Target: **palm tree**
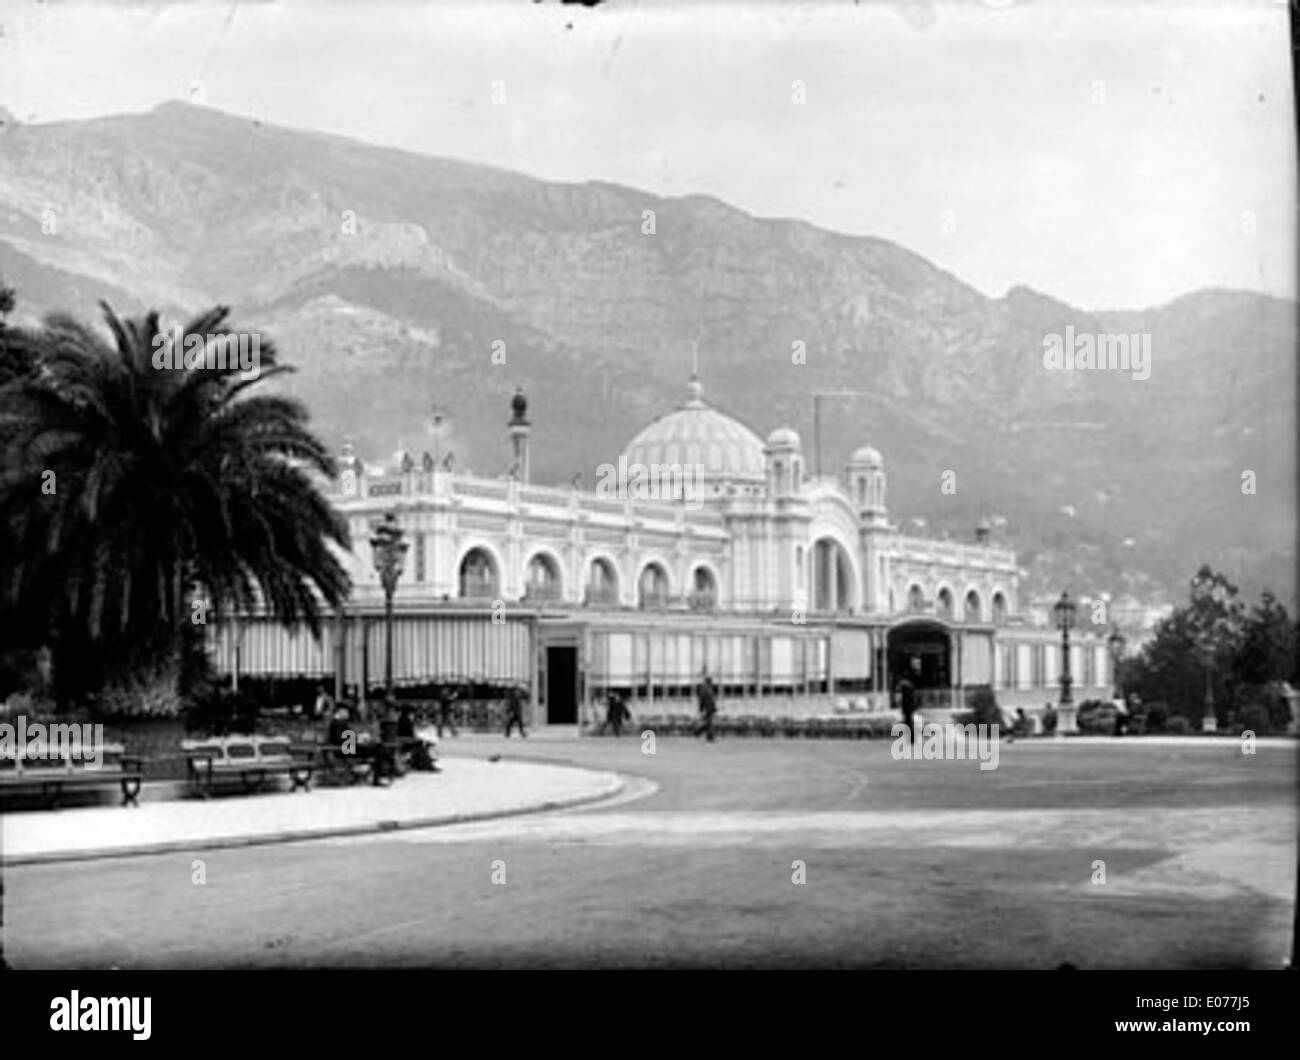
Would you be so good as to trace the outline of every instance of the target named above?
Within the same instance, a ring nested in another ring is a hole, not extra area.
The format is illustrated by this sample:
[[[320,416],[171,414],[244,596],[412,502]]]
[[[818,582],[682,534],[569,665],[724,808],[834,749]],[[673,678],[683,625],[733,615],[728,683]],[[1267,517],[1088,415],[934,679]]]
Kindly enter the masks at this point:
[[[101,302],[112,343],[67,315],[47,319],[34,370],[0,388],[0,543],[7,553],[0,588],[0,628],[22,624],[68,651],[89,652],[118,668],[151,659],[177,659],[187,631],[194,632],[192,602],[203,599],[210,613],[265,605],[287,625],[305,624],[318,635],[323,608],[339,605],[351,587],[338,550],[350,547],[346,523],[318,490],[318,476],[333,476],[334,464],[325,447],[307,428],[308,413],[301,403],[283,396],[249,393],[258,384],[293,370],[277,363],[273,344],[260,342],[259,373],[242,375],[238,363],[218,368],[209,341],[205,363],[189,368],[155,368],[154,355],[167,340],[156,312],[138,320],[121,319]],[[183,334],[229,338],[228,308],[218,306],[187,324]]]

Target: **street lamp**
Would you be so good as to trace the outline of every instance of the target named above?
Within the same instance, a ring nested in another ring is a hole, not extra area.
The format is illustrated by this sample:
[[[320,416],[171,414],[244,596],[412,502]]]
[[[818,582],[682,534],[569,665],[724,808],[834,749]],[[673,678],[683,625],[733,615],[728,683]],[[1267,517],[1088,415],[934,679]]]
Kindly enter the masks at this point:
[[[1077,605],[1071,600],[1068,591],[1064,591],[1052,610],[1062,635],[1062,663],[1060,680],[1061,690],[1059,705],[1061,716],[1060,731],[1072,731],[1073,725],[1069,641],[1069,632],[1073,625]]]
[[[403,529],[398,525],[396,514],[391,511],[386,513],[382,522],[374,526],[374,532],[370,541],[375,568],[380,577],[385,595],[385,666],[386,698],[390,703],[393,698],[393,642],[392,631],[394,594],[403,569],[403,561],[409,546],[403,539]]]
[[[1112,672],[1114,688],[1114,698],[1123,699],[1123,689],[1120,677],[1120,667],[1127,640],[1116,625],[1107,639],[1107,644],[1112,662]]]

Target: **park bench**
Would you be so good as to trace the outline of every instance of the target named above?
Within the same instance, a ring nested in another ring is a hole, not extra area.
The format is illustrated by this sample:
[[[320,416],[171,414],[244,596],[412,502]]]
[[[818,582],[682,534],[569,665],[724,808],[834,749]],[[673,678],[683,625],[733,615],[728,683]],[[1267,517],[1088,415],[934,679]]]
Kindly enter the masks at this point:
[[[293,791],[310,789],[310,781],[317,764],[314,758],[297,752],[285,737],[229,736],[184,740],[182,745],[192,786],[206,798],[221,784],[237,780],[246,792],[262,789],[268,777],[283,774],[291,779]]]
[[[405,763],[411,753],[421,741],[417,738],[394,737],[388,740],[359,740],[353,750],[346,752],[339,746],[319,737],[293,745],[294,751],[315,762],[321,778],[333,784],[353,785],[367,781],[379,782],[384,776],[394,779],[408,771]],[[375,766],[377,757],[382,759],[383,767],[376,776]]]
[[[50,808],[57,808],[65,789],[89,789],[119,784],[123,798],[122,805],[138,806],[138,797],[143,777],[143,763],[140,758],[126,755],[121,744],[105,744],[101,749],[102,756],[97,769],[94,761],[70,757],[65,749],[57,756],[47,754],[47,749],[41,745],[29,745],[20,752],[16,750],[0,754],[0,800],[10,795],[37,795]]]
[[[344,752],[338,745],[321,742],[303,745],[315,757],[322,778],[333,784],[353,785],[373,779],[373,763],[371,759]]]

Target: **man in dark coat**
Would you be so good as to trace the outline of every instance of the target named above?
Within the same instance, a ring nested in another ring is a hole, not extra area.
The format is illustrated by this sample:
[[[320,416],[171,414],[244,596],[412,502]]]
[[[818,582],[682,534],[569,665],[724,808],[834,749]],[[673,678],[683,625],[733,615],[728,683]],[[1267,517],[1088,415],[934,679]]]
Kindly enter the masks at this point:
[[[601,728],[602,735],[607,726],[612,728],[616,737],[621,735],[621,726],[625,721],[630,720],[630,711],[621,692],[611,691],[607,697],[607,716]]]
[[[899,704],[903,715],[903,720],[908,730],[909,742],[915,742],[916,736],[914,717],[917,707],[916,689],[909,677],[905,676],[898,683]]]
[[[522,699],[519,688],[511,685],[507,693],[507,718],[505,735],[508,739],[517,723],[521,737],[526,737],[522,713]]]
[[[699,690],[699,711],[703,719],[697,733],[707,735],[708,742],[713,742],[715,738],[713,726],[714,718],[717,711],[716,696],[715,690],[710,677],[705,676]]]

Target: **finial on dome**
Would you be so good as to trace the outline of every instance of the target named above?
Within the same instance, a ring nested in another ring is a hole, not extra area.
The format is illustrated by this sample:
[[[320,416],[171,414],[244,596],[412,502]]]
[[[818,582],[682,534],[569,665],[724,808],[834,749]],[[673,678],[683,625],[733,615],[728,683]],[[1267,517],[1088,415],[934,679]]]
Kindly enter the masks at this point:
[[[687,404],[688,407],[704,407],[703,397],[702,399],[703,387],[699,379],[698,373],[693,372],[690,379],[688,386],[690,398]]]

